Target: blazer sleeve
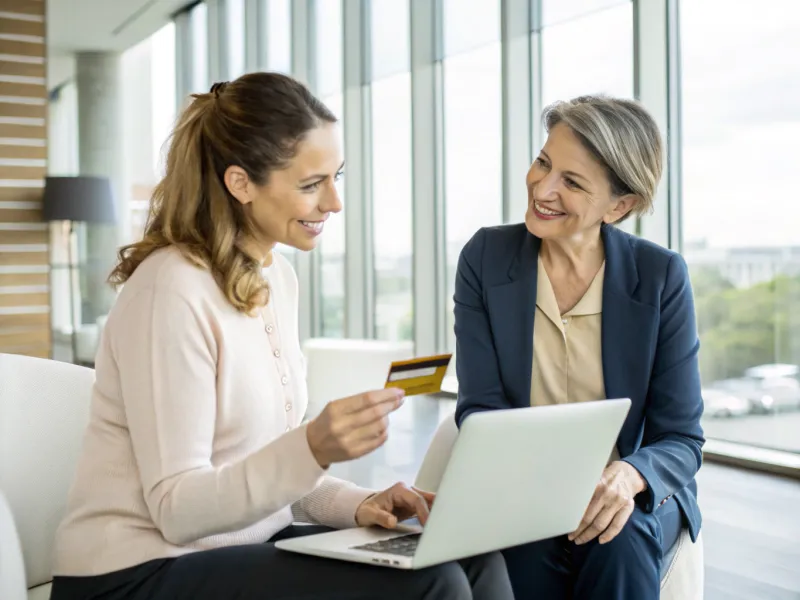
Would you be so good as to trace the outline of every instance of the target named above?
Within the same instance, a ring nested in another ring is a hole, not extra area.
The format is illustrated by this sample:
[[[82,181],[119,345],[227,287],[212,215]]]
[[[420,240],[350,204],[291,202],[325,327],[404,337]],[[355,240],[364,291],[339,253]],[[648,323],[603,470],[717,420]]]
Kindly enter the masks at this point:
[[[459,388],[455,419],[459,427],[468,416],[474,412],[497,409],[511,408],[502,386],[497,353],[494,345],[490,322],[484,299],[482,273],[486,231],[481,228],[462,250],[459,258],[455,282],[454,301],[454,329],[456,341],[456,369]]]
[[[698,472],[702,462],[702,447],[705,441],[700,421],[703,409],[698,359],[699,344],[696,327],[695,309],[687,266],[683,258],[676,254],[670,259],[661,301],[660,322],[653,366],[646,404],[643,439],[640,449],[623,459],[637,469],[646,481],[648,489],[637,498],[645,512],[652,512],[664,501],[689,484]]]

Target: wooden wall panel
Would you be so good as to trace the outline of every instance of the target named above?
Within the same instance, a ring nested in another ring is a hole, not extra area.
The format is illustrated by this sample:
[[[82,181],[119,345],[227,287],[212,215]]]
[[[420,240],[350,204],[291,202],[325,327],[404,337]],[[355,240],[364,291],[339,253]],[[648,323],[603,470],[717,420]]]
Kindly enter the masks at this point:
[[[0,266],[6,266],[10,267],[21,266],[34,266],[47,265],[49,256],[48,252],[22,252],[4,251],[0,250]],[[3,235],[0,235],[1,240]]]
[[[6,34],[44,37],[45,33],[45,29],[44,22],[15,20],[5,19],[0,19],[0,34]]]
[[[15,56],[40,58],[44,59],[45,55],[45,48],[44,44],[36,44],[28,42],[24,42],[15,40],[0,39],[0,54]]]
[[[8,158],[17,159],[28,159],[47,160],[47,147],[31,146],[18,146],[0,144],[0,159]]]
[[[5,74],[14,76],[35,77],[43,78],[46,77],[46,71],[44,63],[25,63],[0,60],[0,71]]]
[[[43,273],[8,273],[4,274],[0,273],[0,288],[13,289],[22,286],[49,286],[49,274],[45,272]]]
[[[0,353],[7,352],[43,357],[51,356],[49,260],[49,230],[42,222],[41,207],[47,155],[46,135],[47,95],[46,85],[45,2],[41,0],[0,0],[0,128]]]
[[[4,203],[35,202],[40,202],[42,198],[43,187],[0,187],[0,209],[4,209]],[[18,146],[9,146],[12,148],[21,148]],[[28,148],[24,146],[22,148]]]
[[[0,224],[39,223],[42,221],[41,207],[23,208],[4,208],[0,202]],[[4,239],[2,238],[4,231],[0,231],[0,240]]]

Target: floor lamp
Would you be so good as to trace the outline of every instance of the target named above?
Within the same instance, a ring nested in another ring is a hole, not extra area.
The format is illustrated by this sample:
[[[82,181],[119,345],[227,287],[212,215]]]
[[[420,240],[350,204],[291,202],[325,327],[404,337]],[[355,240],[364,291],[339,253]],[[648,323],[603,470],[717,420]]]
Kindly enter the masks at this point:
[[[68,176],[64,177],[46,177],[43,201],[43,219],[48,222],[65,221],[69,223],[68,246],[69,306],[70,312],[72,361],[76,363],[78,359],[77,338],[77,325],[75,317],[75,299],[73,241],[76,223],[105,224],[115,224],[117,220],[114,200],[110,180],[104,177],[84,176]]]

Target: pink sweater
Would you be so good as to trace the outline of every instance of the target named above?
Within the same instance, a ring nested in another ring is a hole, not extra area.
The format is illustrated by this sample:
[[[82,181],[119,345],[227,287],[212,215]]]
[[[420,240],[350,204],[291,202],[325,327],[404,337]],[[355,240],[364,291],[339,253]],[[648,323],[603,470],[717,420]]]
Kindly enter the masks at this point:
[[[272,296],[261,317],[249,317],[236,311],[227,301],[208,271],[192,266],[176,249],[163,249],[146,258],[122,290],[104,328],[96,361],[96,379],[89,423],[66,512],[56,537],[54,574],[80,576],[111,572],[155,559],[224,546],[263,542],[293,521],[308,521],[336,527],[354,526],[355,510],[371,492],[326,475],[310,453],[302,418],[307,405],[304,361],[298,338],[297,278],[287,260],[275,252],[275,262],[266,272]]]

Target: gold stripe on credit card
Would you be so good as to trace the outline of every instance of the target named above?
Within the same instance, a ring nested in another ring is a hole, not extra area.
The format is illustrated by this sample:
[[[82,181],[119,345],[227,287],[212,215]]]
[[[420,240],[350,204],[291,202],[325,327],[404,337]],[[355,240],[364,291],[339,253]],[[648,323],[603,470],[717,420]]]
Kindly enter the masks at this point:
[[[438,393],[441,389],[442,382],[453,354],[444,354],[433,356],[393,362],[390,368],[385,387],[390,388],[402,388],[407,396]]]

